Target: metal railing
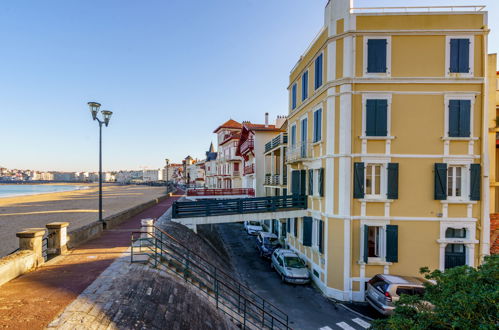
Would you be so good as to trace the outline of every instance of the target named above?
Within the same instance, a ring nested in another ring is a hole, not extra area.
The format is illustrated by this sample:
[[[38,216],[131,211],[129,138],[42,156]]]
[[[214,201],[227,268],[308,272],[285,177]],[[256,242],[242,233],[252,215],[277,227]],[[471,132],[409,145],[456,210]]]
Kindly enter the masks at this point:
[[[253,139],[249,139],[242,143],[240,150],[241,154],[244,154],[254,149],[254,141]]]
[[[288,138],[287,133],[281,133],[270,141],[265,144],[265,153],[266,153],[275,148],[283,144],[287,144],[288,140]]]
[[[253,174],[255,173],[255,165],[253,164],[251,164],[244,167],[244,175]]]
[[[289,329],[287,314],[255,293],[249,288],[232,277],[181,243],[171,235],[156,227],[154,233],[132,232],[131,262],[146,262],[159,269],[169,271],[195,286],[209,296],[211,302],[215,304],[217,308],[224,313],[243,329]]]
[[[313,152],[312,145],[309,141],[306,141],[298,143],[297,144],[288,148],[286,156],[288,162],[292,162],[299,161],[305,159],[312,158],[313,156]]]
[[[265,185],[281,185],[281,175],[279,174],[273,174],[275,175],[270,174],[266,174],[264,182]]]
[[[173,203],[172,210],[172,218],[176,219],[180,218],[201,217],[240,214],[259,213],[304,209],[307,208],[307,195],[288,195],[286,196],[275,196],[252,198],[229,199],[221,200],[201,200],[190,202],[183,202],[178,201]]]
[[[475,12],[482,11],[487,7],[483,5],[469,5],[467,6],[419,6],[385,7],[373,7],[351,8],[350,11],[352,13],[372,13],[379,12],[383,13],[390,12],[443,12],[441,11],[450,12],[471,11]]]
[[[217,189],[191,189],[187,190],[187,196],[223,196],[238,195],[242,195],[255,196],[255,191],[251,188],[237,188],[225,189],[223,188]]]

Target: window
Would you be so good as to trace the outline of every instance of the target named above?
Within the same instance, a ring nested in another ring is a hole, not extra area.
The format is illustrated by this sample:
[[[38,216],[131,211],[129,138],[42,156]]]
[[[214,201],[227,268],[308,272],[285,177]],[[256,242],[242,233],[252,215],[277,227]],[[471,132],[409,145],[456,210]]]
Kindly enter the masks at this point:
[[[366,167],[365,183],[366,195],[372,197],[381,197],[382,191],[382,187],[381,183],[382,177],[382,171],[383,165],[379,164],[367,164]]]
[[[387,57],[388,41],[385,37],[381,39],[367,39],[367,73],[387,73]]]
[[[446,230],[445,237],[448,238],[466,238],[466,229],[464,228],[458,228],[460,229],[452,228],[447,228]]]
[[[319,109],[314,112],[314,127],[313,138],[313,142],[318,142],[321,140],[322,136],[322,109]]]
[[[295,124],[291,126],[291,148],[294,148],[296,145],[296,124]]]
[[[302,78],[302,101],[306,100],[308,97],[308,71],[307,71],[303,73]]]
[[[382,235],[382,231],[383,227],[377,226],[368,226],[368,257],[371,258],[383,258],[382,243],[383,238]]]
[[[292,87],[292,99],[291,101],[292,105],[292,109],[295,109],[297,105],[297,85],[295,82]]]
[[[463,197],[463,178],[464,166],[449,166],[447,173],[447,196],[450,198],[459,199]]]
[[[323,82],[323,55],[322,53],[316,58],[315,63],[315,80],[314,85],[315,89],[317,89],[322,86]]]
[[[312,227],[312,246],[318,249],[320,251],[319,252],[323,253],[323,243],[324,239],[323,235],[324,229],[324,222],[320,219],[315,219],[314,217]]]
[[[308,120],[309,119],[305,118],[301,120],[301,149],[300,154],[302,158],[306,158],[307,156],[307,146],[308,126]]]
[[[449,127],[448,134],[449,137],[470,137],[471,107],[471,100],[449,100],[448,127]]]
[[[366,102],[365,129],[365,136],[388,136],[388,100],[384,99],[367,99]]]
[[[470,46],[471,42],[469,38],[463,38],[455,39],[453,37],[450,41],[450,62],[449,73],[470,73]]]

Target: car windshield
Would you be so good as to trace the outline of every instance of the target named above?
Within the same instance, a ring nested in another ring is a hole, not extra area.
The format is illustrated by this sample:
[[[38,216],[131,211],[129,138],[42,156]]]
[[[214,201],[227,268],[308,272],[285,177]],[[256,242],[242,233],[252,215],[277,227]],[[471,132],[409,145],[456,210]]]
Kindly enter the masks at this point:
[[[303,260],[298,257],[291,256],[293,257],[284,257],[284,260],[286,267],[295,268],[304,268],[306,267],[303,261]]]
[[[256,221],[250,221],[249,224],[251,226],[260,226],[260,223]]]
[[[264,244],[267,245],[277,245],[279,244],[279,240],[275,237],[265,237],[264,240]]]

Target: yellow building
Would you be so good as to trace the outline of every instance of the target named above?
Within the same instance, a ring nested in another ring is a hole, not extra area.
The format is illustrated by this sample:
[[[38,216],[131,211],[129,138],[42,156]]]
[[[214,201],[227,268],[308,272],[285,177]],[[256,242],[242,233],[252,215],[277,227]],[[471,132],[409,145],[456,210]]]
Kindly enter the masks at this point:
[[[490,251],[489,198],[489,128],[495,127],[495,118],[490,118],[488,73],[494,71],[487,57],[487,13],[482,7],[426,8],[354,8],[350,0],[332,0],[326,5],[324,26],[290,73],[287,159],[288,171],[288,192],[308,195],[308,217],[287,220],[287,244],[309,262],[314,281],[326,295],[341,300],[364,301],[365,283],[376,274],[418,275],[420,267],[427,266],[433,269],[443,269],[463,264],[477,266]]]

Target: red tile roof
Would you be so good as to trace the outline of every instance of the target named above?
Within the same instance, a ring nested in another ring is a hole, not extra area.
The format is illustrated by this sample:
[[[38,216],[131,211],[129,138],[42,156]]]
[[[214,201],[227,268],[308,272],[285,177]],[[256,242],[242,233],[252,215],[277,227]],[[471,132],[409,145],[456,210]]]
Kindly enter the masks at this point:
[[[284,131],[286,130],[282,130],[274,125],[269,125],[265,126],[265,124],[258,124],[248,123],[244,123],[244,125],[248,130],[257,131]]]
[[[217,133],[220,129],[225,128],[230,128],[235,129],[242,128],[242,124],[234,120],[230,119],[229,120],[225,122],[225,123],[221,125],[216,129],[215,129],[213,133]]]

